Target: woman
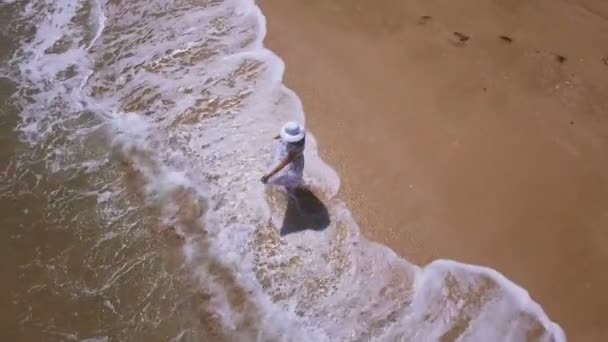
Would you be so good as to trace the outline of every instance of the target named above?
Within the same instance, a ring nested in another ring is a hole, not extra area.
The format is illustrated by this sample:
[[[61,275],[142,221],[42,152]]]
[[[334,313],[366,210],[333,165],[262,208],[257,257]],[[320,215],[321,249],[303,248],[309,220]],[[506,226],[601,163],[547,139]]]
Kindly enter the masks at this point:
[[[274,160],[275,167],[266,175],[263,176],[261,180],[265,184],[269,182],[274,185],[284,186],[291,193],[302,185],[303,172],[304,166],[305,128],[297,122],[292,121],[286,123],[282,128],[279,135],[275,139],[281,138],[276,150]]]

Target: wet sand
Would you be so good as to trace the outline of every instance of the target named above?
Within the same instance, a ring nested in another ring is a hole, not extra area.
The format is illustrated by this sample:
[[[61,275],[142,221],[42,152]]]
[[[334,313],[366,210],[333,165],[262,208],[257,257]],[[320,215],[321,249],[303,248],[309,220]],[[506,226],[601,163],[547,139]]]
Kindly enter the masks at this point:
[[[266,44],[286,61],[286,83],[298,93],[304,103],[309,127],[318,138],[323,156],[338,170],[342,180],[341,195],[352,209],[365,235],[394,249],[398,254],[422,266],[437,257],[490,266],[525,288],[554,321],[563,326],[570,341],[600,341],[608,339],[608,327],[604,324],[608,298],[608,133],[608,3],[601,0],[478,1],[344,0],[260,0],[269,28]]]

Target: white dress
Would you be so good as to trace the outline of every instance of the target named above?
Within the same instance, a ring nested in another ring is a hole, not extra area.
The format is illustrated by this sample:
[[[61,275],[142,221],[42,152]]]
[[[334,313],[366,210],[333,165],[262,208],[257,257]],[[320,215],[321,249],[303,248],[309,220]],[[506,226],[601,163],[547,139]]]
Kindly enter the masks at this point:
[[[276,185],[283,186],[287,188],[296,188],[302,185],[304,162],[304,152],[305,144],[299,145],[299,146],[293,143],[287,143],[279,140],[274,156],[274,162],[273,166],[277,166],[282,160],[287,157],[289,153],[296,153],[294,160],[286,166],[269,180],[271,184]]]

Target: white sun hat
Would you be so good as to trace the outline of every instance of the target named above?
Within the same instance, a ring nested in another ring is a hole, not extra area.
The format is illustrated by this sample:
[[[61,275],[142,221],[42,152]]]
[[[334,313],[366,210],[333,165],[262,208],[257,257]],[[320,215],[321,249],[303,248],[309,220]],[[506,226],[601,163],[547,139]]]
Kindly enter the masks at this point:
[[[297,122],[291,121],[284,124],[280,132],[281,139],[285,142],[290,143],[297,142],[301,140],[305,137],[306,131],[304,127]]]

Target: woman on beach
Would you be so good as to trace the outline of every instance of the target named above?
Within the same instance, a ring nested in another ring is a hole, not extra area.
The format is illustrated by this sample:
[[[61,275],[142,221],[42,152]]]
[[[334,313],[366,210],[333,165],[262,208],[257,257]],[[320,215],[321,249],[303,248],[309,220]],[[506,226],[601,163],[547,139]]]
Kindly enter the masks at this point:
[[[282,128],[279,135],[274,139],[280,139],[279,143],[275,152],[274,163],[275,167],[267,174],[260,179],[265,184],[269,182],[274,185],[284,186],[289,193],[301,187],[302,183],[304,164],[305,133],[305,128],[297,122],[291,121],[285,124]]]

